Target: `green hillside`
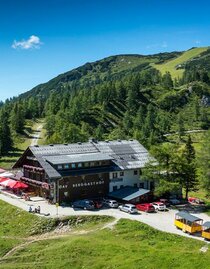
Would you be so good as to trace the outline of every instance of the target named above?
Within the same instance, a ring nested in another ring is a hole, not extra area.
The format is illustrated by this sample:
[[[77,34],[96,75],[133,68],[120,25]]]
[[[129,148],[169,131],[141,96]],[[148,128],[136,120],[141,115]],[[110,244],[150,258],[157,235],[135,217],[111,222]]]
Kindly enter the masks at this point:
[[[1,258],[9,251],[16,246],[21,245],[29,241],[33,241],[38,238],[42,234],[53,231],[62,223],[67,223],[69,222],[72,228],[76,227],[78,228],[82,227],[88,229],[92,227],[92,226],[97,227],[97,226],[112,220],[112,218],[107,216],[80,216],[80,223],[78,225],[77,216],[72,216],[60,219],[55,218],[51,218],[39,217],[30,213],[24,211],[18,208],[0,200],[0,268],[5,268],[2,264]],[[12,268],[18,268],[17,266]]]
[[[43,240],[39,240],[27,244],[10,255],[0,261],[0,268],[9,269],[19,268],[24,269],[33,269],[38,268],[53,269],[70,268],[79,269],[83,268],[90,269],[112,269],[116,268],[125,269],[133,269],[137,268],[148,269],[169,269],[167,268],[180,269],[184,268],[187,269],[209,269],[210,265],[210,252],[201,253],[200,249],[206,245],[206,243],[192,239],[187,238],[158,231],[148,226],[136,221],[124,220],[120,220],[114,229],[94,229],[88,230],[84,228],[81,232],[75,232],[74,230],[65,236],[61,235],[56,238],[47,238]]]
[[[62,74],[54,78],[48,82],[37,86],[31,90],[25,93],[20,95],[20,98],[26,98],[37,95],[42,96],[48,96],[52,90],[61,90],[63,86],[84,87],[90,87],[95,85],[100,84],[105,81],[119,80],[128,75],[134,74],[146,69],[150,68],[150,64],[153,63],[164,62],[170,59],[172,59],[181,55],[181,52],[171,52],[169,53],[161,53],[153,55],[147,55],[147,56],[135,54],[130,54],[111,56],[95,62],[87,63],[82,66]]]
[[[0,165],[9,168],[11,163],[7,156],[13,161],[20,155],[24,145],[19,146],[17,142],[19,137],[24,137],[25,128],[28,121],[41,119],[45,122],[42,143],[70,143],[87,141],[91,137],[101,140],[125,139],[134,138],[138,140],[149,149],[152,146],[166,141],[164,134],[181,130],[203,129],[208,130],[210,126],[210,50],[206,48],[194,48],[185,52],[160,53],[153,55],[122,55],[112,56],[92,63],[88,63],[58,76],[46,83],[39,85],[27,92],[3,104],[0,109],[0,140],[3,144],[0,148]],[[174,72],[183,72],[181,79],[173,80]],[[175,70],[175,66],[181,63],[181,70]],[[172,71],[172,77],[170,73],[164,74],[167,70]],[[162,68],[160,72],[157,68]]]
[[[178,66],[183,64],[184,63],[189,61],[193,58],[198,57],[201,53],[205,52],[208,48],[209,47],[202,47],[198,48],[193,48],[185,52],[176,58],[168,61],[164,63],[158,64],[152,64],[153,67],[157,69],[163,74],[167,72],[167,71],[170,72],[173,78],[181,78],[183,74],[184,70],[183,68],[177,68]]]

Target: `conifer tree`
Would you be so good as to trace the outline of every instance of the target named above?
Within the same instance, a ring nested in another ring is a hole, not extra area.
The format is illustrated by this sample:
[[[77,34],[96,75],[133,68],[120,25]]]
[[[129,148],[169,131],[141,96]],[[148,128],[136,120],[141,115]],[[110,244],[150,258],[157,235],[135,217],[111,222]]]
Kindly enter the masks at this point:
[[[12,147],[12,141],[9,124],[8,119],[8,114],[5,109],[2,109],[1,113],[0,114],[0,155],[2,155],[7,154]]]
[[[189,134],[187,141],[183,150],[179,158],[179,160],[177,164],[177,168],[182,186],[185,190],[185,199],[188,199],[188,193],[191,191],[196,191],[198,188],[198,180],[196,172],[196,167],[195,150],[192,143],[191,137]]]
[[[172,80],[170,72],[167,72],[163,75],[162,80],[162,84],[165,89],[172,89],[173,87],[173,80]]]

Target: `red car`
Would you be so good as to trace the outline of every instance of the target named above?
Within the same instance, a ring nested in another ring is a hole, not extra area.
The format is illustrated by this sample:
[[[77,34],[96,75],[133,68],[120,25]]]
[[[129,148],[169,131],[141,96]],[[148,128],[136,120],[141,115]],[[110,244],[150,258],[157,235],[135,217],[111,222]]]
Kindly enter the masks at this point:
[[[194,197],[189,197],[188,200],[189,203],[194,204],[204,204],[204,201],[198,198]]]
[[[136,207],[138,210],[146,212],[155,212],[155,210],[154,206],[150,203],[144,203],[142,204],[137,204]]]

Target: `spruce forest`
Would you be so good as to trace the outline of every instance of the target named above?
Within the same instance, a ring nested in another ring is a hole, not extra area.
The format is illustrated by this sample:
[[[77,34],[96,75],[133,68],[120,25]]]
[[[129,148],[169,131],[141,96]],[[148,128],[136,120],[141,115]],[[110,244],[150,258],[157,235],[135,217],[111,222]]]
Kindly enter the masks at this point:
[[[26,120],[44,118],[46,133],[46,143],[70,143],[87,141],[91,137],[101,140],[126,139],[136,139],[147,148],[156,153],[169,142],[168,136],[175,133],[178,137],[178,142],[174,143],[172,151],[178,147],[188,146],[192,143],[184,135],[186,131],[201,130],[207,131],[205,140],[208,140],[208,130],[210,126],[210,48],[193,48],[186,52],[161,53],[154,55],[124,55],[112,56],[93,63],[88,63],[76,69],[60,75],[46,83],[42,84],[19,96],[0,104],[0,154],[5,157],[13,148],[15,138],[23,132]],[[208,167],[204,167],[201,172],[200,179],[208,171]],[[208,190],[210,184],[207,179],[204,185]],[[179,62],[184,56],[188,55],[183,62]],[[193,183],[189,190],[193,190],[195,185]],[[170,63],[177,63],[172,68]]]

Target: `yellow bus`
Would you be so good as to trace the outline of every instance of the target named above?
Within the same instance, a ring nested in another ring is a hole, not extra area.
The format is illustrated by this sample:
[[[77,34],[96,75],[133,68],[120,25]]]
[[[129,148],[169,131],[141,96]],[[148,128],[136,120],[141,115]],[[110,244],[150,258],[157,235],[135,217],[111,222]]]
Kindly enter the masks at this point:
[[[208,240],[210,240],[210,221],[208,221],[204,223],[202,227],[202,237]]]
[[[180,229],[184,232],[191,234],[202,231],[202,226],[203,220],[199,218],[184,211],[181,211],[175,214],[175,221],[174,223],[176,227]]]

